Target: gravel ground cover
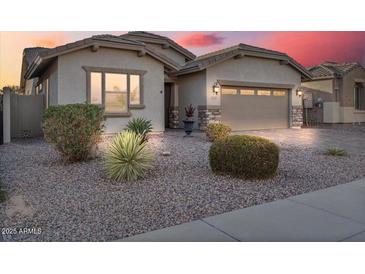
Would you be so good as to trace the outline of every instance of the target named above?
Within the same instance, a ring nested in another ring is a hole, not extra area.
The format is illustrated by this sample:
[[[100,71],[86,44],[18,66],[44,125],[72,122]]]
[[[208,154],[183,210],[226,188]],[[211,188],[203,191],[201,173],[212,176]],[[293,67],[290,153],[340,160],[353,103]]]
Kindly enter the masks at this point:
[[[203,134],[197,132],[193,138],[184,138],[182,132],[170,132],[163,134],[150,137],[149,145],[156,152],[154,168],[144,178],[132,183],[116,183],[106,179],[103,170],[103,160],[99,158],[88,162],[65,165],[61,163],[57,154],[50,145],[41,139],[22,140],[0,147],[0,173],[4,186],[10,197],[23,198],[23,206],[28,206],[28,214],[16,213],[10,214],[11,201],[0,205],[0,228],[14,229],[17,233],[2,235],[5,241],[109,241],[226,212],[336,185],[354,180],[365,176],[365,156],[353,154],[345,157],[336,157],[324,155],[322,151],[315,148],[310,149],[306,146],[281,144],[280,164],[277,176],[270,180],[256,182],[244,181],[224,176],[213,176],[208,163],[208,151],[211,143],[206,142]],[[23,228],[33,229],[31,233],[20,233]],[[166,151],[172,152],[170,156],[161,155]],[[100,147],[104,150],[109,138]]]

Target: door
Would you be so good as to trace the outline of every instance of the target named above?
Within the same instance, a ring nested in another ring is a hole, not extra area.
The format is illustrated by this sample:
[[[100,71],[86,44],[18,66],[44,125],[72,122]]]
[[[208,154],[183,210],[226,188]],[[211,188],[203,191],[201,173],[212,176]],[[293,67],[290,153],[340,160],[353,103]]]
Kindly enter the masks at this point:
[[[279,128],[288,128],[289,124],[289,109],[288,90],[278,89],[260,88],[258,89],[250,87],[222,87],[221,94],[222,122],[230,126],[234,130],[268,129]]]
[[[164,90],[164,103],[165,121],[165,128],[169,128],[169,114],[171,102],[171,84],[169,83],[165,83]]]

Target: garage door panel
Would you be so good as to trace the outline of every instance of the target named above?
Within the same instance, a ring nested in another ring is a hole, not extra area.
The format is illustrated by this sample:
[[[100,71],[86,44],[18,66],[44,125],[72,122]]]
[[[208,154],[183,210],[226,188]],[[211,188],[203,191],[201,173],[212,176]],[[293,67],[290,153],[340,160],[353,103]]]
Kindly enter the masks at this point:
[[[286,91],[284,96],[279,96],[239,95],[241,94],[233,95],[222,95],[222,122],[230,126],[234,130],[258,129],[275,128],[288,128],[288,96]]]

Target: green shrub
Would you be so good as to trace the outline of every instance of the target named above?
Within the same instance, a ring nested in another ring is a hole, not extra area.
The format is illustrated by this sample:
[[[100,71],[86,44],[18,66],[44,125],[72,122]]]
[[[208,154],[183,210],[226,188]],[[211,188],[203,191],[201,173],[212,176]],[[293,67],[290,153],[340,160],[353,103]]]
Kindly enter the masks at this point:
[[[2,182],[0,177],[0,203],[1,203],[7,200],[7,193],[3,190],[2,189]]]
[[[109,179],[120,181],[126,180],[129,181],[133,181],[144,175],[147,170],[152,167],[153,155],[146,146],[147,142],[142,142],[142,136],[130,131],[124,131],[116,136],[109,147],[106,156],[106,172]]]
[[[339,148],[328,148],[326,152],[327,155],[336,156],[346,156],[347,154],[346,150]]]
[[[148,139],[148,134],[152,131],[153,127],[152,126],[152,122],[149,120],[143,119],[145,118],[137,117],[139,118],[134,118],[128,122],[127,126],[126,127],[127,130],[132,131],[142,136],[142,142],[146,142]]]
[[[66,162],[83,161],[90,157],[90,152],[97,144],[101,139],[101,135],[103,128],[102,122],[103,120],[103,112],[100,106],[88,104],[69,104],[71,105],[50,106],[45,112],[43,118],[43,131],[46,140],[54,145]]]
[[[275,175],[279,161],[279,149],[277,145],[266,139],[260,137],[243,135],[241,136],[234,135],[217,141],[212,144],[209,153],[209,157],[210,165],[214,173],[221,174],[225,174],[244,179],[265,179],[273,177]]]
[[[209,124],[206,129],[206,134],[208,141],[213,142],[226,138],[230,134],[231,130],[232,129],[228,126],[221,123],[211,123],[213,124]]]

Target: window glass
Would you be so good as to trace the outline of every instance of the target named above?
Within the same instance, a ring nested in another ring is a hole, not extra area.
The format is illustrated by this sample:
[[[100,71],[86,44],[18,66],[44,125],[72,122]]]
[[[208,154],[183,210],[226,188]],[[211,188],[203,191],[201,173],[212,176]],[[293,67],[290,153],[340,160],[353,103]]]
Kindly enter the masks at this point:
[[[240,92],[241,95],[255,95],[255,90],[249,89],[241,89]]]
[[[130,104],[140,104],[140,76],[138,75],[130,75]]]
[[[222,88],[221,91],[222,94],[225,95],[236,95],[237,93],[237,89],[229,88]]]
[[[105,76],[105,89],[106,91],[123,92],[127,92],[127,76],[126,74],[106,73]]]
[[[273,96],[285,96],[286,92],[285,94],[285,91],[273,91]]]
[[[91,104],[102,104],[102,75],[103,74],[99,73],[92,72],[90,76],[90,100]]]
[[[364,85],[357,83],[355,89],[355,109],[358,110],[365,110],[365,90],[363,86]]]
[[[128,110],[127,98],[127,94],[126,92],[123,92],[119,93],[106,93],[105,96],[105,112],[110,113],[126,113]]]
[[[271,91],[269,90],[258,90],[257,93],[257,95],[262,96],[270,96],[271,95]]]

